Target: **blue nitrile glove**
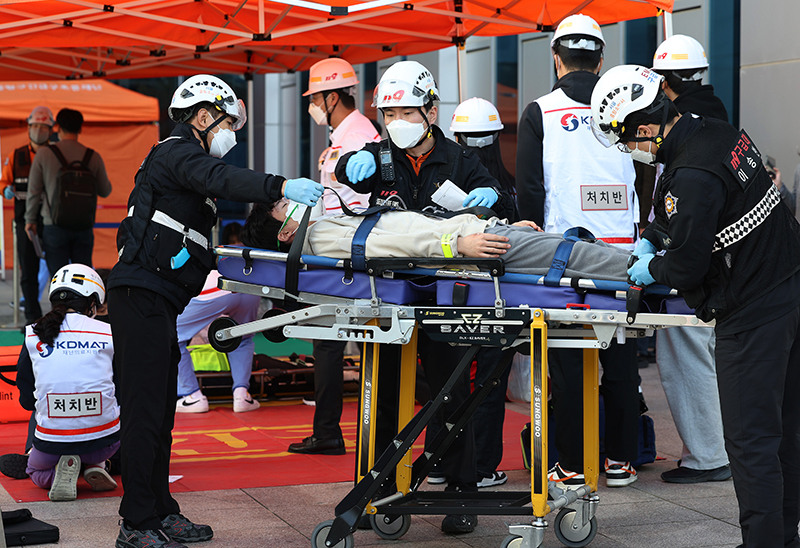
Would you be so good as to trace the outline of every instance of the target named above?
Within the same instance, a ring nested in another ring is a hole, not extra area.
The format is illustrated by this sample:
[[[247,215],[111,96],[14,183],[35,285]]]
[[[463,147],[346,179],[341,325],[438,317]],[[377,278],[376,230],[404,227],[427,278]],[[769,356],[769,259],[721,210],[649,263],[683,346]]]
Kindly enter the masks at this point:
[[[642,238],[639,243],[634,250],[632,254],[637,257],[641,257],[648,254],[655,254],[657,250],[654,244],[648,240],[644,238]]]
[[[295,179],[287,180],[284,190],[284,197],[290,200],[304,204],[308,206],[313,206],[317,203],[325,188],[319,183],[306,178]]]
[[[10,186],[6,186],[3,192],[5,198],[10,200],[15,198],[15,196],[13,188],[9,185]]]
[[[478,187],[469,192],[469,193],[462,203],[462,207],[466,208],[478,206],[491,207],[498,199],[499,195],[492,187]]]
[[[376,173],[376,163],[373,154],[365,150],[361,150],[353,155],[349,158],[345,167],[346,176],[350,182],[355,183],[361,182]]]
[[[655,254],[644,254],[628,269],[627,273],[634,284],[641,286],[646,286],[655,283],[655,280],[649,270],[649,265]]]

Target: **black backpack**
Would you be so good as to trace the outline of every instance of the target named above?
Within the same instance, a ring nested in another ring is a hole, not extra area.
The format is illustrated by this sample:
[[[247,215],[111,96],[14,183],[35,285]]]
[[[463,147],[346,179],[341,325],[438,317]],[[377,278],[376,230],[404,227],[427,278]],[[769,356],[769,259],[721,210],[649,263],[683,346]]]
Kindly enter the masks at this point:
[[[54,144],[49,147],[61,164],[57,177],[52,199],[48,204],[53,224],[62,228],[74,230],[83,230],[92,228],[94,224],[97,204],[96,178],[88,166],[94,151],[88,147],[82,160],[68,163],[60,150]]]

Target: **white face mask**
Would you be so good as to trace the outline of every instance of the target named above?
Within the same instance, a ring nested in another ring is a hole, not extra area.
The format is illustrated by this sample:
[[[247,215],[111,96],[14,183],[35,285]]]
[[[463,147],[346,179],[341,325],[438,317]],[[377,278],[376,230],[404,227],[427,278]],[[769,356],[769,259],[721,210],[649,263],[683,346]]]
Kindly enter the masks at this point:
[[[327,125],[327,111],[312,102],[309,103],[308,111],[310,115],[314,120],[317,125]]]
[[[656,154],[650,151],[652,147],[652,141],[648,141],[648,150],[646,151],[639,150],[638,148],[632,149],[630,154],[633,161],[637,161],[649,165],[654,165],[656,157]]]
[[[49,138],[51,131],[49,128],[33,128],[32,126],[29,130],[29,137],[32,142],[38,145],[44,144]]]
[[[304,204],[290,200],[286,208],[287,215],[287,219],[291,219],[299,223],[301,222],[305,212],[308,207]],[[325,209],[322,198],[313,206],[310,216],[310,221],[313,221],[325,215]]]
[[[209,154],[214,157],[221,158],[227,154],[236,144],[236,137],[233,131],[229,129],[219,129],[216,133],[212,133],[213,137],[209,149]]]
[[[412,123],[399,119],[393,121],[386,126],[387,131],[393,143],[401,149],[406,149],[411,148],[418,144],[425,132],[425,125],[422,123]]]

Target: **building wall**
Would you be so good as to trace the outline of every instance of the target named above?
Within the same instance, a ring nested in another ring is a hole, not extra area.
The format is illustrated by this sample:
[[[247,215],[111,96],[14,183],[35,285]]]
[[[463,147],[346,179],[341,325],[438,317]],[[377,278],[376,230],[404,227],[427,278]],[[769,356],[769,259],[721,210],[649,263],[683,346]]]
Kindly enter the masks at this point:
[[[800,3],[783,0],[762,0],[758,2],[742,1],[741,6],[740,103],[740,122],[762,152],[775,158],[784,182],[791,188],[794,171],[800,160],[800,102],[797,97],[800,86],[800,42],[797,38],[797,25],[800,20]]]

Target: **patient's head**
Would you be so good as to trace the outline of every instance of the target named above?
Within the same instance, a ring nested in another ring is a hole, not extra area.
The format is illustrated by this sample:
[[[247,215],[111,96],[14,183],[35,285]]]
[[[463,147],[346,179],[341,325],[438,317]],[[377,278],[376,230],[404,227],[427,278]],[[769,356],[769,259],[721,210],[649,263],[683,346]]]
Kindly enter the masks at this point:
[[[262,204],[255,204],[245,223],[240,235],[242,243],[247,246],[264,249],[282,251],[288,251],[299,225],[297,221],[287,218],[289,201],[283,198],[275,202]]]

